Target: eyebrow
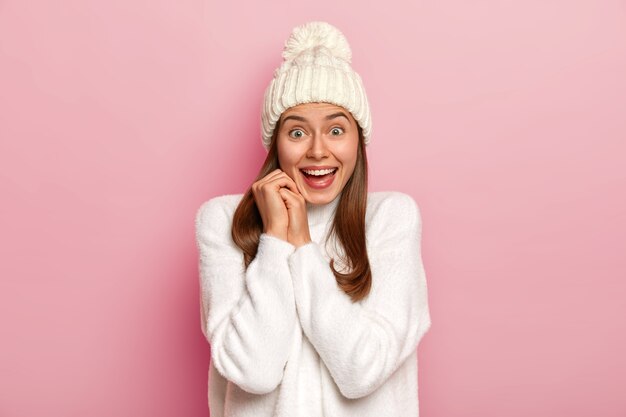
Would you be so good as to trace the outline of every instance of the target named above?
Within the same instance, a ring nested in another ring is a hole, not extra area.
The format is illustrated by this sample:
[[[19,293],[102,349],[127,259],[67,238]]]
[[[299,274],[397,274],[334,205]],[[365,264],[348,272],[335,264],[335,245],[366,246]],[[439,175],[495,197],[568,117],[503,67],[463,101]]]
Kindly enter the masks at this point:
[[[346,114],[343,112],[336,112],[325,117],[326,120],[330,120],[339,117],[343,117],[350,121]],[[308,122],[309,121],[305,118],[301,116],[293,115],[292,115],[285,117],[282,122],[284,122],[283,123],[290,119],[296,120],[304,122]]]

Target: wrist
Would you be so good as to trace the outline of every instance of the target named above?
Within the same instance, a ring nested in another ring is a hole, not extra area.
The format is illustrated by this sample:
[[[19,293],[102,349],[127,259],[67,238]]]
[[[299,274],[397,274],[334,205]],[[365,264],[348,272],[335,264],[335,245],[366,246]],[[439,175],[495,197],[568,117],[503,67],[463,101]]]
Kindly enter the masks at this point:
[[[287,238],[287,234],[285,233],[276,232],[270,229],[268,229],[264,231],[264,233],[273,237],[286,241],[288,240]]]
[[[297,248],[298,248],[312,242],[312,241],[309,237],[308,241],[307,239],[302,239],[292,242],[293,245]]]

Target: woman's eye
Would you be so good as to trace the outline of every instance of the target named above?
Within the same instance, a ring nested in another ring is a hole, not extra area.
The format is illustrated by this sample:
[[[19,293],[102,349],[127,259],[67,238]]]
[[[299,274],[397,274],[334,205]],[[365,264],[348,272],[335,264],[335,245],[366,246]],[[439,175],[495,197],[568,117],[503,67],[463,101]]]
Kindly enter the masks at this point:
[[[301,138],[304,134],[302,130],[300,129],[293,129],[295,130],[291,130],[289,133],[290,136],[296,138]]]
[[[336,127],[334,128],[330,131],[334,133],[332,134],[335,134],[334,132],[338,132],[337,131],[340,133],[336,133],[337,136],[338,135],[342,133],[343,133],[343,129],[339,127]]]

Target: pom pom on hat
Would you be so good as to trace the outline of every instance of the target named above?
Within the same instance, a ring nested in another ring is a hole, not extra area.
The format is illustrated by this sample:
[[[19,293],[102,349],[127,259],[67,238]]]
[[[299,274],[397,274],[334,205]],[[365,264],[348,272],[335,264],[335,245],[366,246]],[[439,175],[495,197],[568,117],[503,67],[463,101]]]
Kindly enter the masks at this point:
[[[304,51],[319,46],[323,46],[330,50],[331,54],[350,63],[351,61],[351,50],[346,38],[337,28],[325,22],[318,21],[314,21],[295,28],[285,44],[282,56],[285,60],[292,60],[298,55]]]
[[[364,144],[369,145],[372,126],[369,104],[361,78],[351,67],[352,52],[346,37],[335,27],[326,22],[313,21],[294,28],[285,43],[282,55],[284,61],[274,72],[274,76],[265,91],[261,114],[262,143],[266,150],[270,149],[273,132],[282,113],[287,109],[303,103],[326,102],[342,107],[349,111],[362,129]]]

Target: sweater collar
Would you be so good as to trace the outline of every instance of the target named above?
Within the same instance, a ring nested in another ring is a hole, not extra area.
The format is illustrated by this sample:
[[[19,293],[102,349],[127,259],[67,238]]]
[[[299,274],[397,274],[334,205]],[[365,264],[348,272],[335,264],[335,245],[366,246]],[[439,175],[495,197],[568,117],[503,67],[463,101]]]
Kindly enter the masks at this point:
[[[326,204],[320,204],[316,205],[306,202],[306,205],[308,222],[310,226],[322,224],[327,224],[334,216],[336,208],[337,207],[342,194],[341,191],[332,201]]]

